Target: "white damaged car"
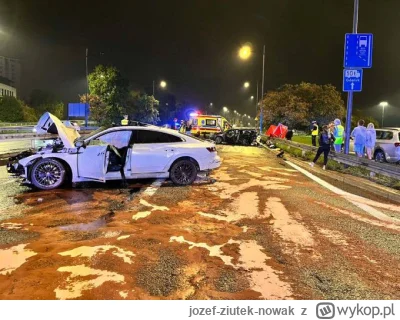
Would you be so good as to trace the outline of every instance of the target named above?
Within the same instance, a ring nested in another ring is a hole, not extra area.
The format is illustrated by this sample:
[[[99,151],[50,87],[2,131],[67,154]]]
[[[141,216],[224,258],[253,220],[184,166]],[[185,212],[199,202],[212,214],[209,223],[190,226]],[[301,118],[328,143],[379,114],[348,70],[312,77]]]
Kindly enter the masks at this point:
[[[36,127],[39,134],[57,134],[58,138],[52,144],[37,150],[24,152],[15,157],[9,159],[8,171],[24,178],[26,183],[41,189],[48,190],[58,188],[67,181],[75,183],[90,181],[105,182],[111,180],[117,180],[151,178],[170,178],[175,185],[189,185],[193,183],[200,172],[208,172],[219,167],[222,163],[214,144],[172,130],[144,124],[135,126],[102,127],[86,136],[82,136],[73,128],[66,127],[58,118],[49,113],[45,113],[40,119]]]

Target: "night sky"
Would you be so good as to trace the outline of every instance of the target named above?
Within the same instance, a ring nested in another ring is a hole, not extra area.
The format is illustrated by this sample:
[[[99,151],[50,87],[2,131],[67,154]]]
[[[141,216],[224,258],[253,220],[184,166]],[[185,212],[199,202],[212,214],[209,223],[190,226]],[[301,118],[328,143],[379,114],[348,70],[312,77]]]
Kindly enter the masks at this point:
[[[251,103],[249,97],[256,94],[256,81],[261,82],[262,58],[262,45],[266,46],[265,90],[272,90],[286,83],[312,82],[320,84],[331,83],[341,90],[342,82],[344,34],[352,31],[353,0],[285,0],[235,1],[229,0],[141,1],[7,0],[0,0],[0,54],[21,59],[23,66],[21,95],[27,96],[31,90],[37,88],[51,91],[57,94],[66,102],[76,101],[78,94],[85,92],[85,47],[90,49],[89,67],[91,71],[96,64],[114,64],[138,88],[151,88],[153,81],[166,80],[171,93],[199,107],[212,102],[217,112],[225,105],[242,113],[255,114],[255,103]],[[355,93],[355,107],[363,109],[380,121],[381,109],[376,105],[384,99],[391,104],[385,111],[385,125],[400,126],[400,0],[360,0],[359,27],[357,32],[374,33],[373,68],[364,71],[363,93]],[[238,47],[247,42],[251,42],[256,50],[250,61],[240,61],[237,56]],[[246,80],[252,83],[248,91],[244,91],[243,84]]]

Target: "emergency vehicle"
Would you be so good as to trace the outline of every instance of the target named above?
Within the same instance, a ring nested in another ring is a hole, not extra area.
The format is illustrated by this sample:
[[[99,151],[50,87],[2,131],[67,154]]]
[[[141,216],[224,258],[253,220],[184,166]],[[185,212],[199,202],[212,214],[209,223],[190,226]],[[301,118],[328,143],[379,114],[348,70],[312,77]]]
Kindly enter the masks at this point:
[[[211,134],[215,134],[223,132],[228,129],[232,128],[232,126],[227,119],[219,115],[211,115],[191,114],[190,117],[191,130],[191,134],[197,136],[207,136]]]

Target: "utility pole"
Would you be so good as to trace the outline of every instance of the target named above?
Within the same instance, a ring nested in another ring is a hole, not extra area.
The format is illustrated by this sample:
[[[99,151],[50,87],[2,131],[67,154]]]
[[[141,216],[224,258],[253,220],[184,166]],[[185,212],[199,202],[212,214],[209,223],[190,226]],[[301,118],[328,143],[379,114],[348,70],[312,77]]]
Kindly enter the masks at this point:
[[[259,99],[258,95],[259,95],[258,89],[259,85],[258,84],[258,80],[257,82],[257,87],[256,102],[256,114],[257,116],[258,106],[258,97]]]
[[[155,82],[153,79],[153,98],[155,94]]]
[[[85,126],[87,129],[88,125],[88,112],[89,104],[88,95],[89,89],[88,72],[88,48],[86,48],[86,80],[87,84],[86,93],[86,97],[85,114]]]
[[[262,76],[262,83],[261,96],[260,113],[260,134],[262,134],[263,130],[263,118],[262,101],[264,93],[264,81],[265,63],[265,44],[263,47],[263,59]]]
[[[347,106],[346,123],[345,134],[345,148],[344,153],[347,154],[349,153],[349,145],[350,141],[351,125],[352,112],[353,102],[353,91],[349,91],[348,93]],[[353,28],[352,33],[357,34],[358,24],[359,0],[354,0],[353,24]]]

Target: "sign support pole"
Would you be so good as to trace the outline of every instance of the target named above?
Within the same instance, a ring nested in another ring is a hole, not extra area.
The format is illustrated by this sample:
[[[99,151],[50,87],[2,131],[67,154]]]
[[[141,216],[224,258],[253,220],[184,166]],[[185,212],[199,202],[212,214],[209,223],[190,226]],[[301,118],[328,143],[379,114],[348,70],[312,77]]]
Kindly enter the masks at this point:
[[[347,108],[346,122],[345,135],[345,148],[344,153],[347,154],[349,153],[349,148],[351,129],[352,108],[353,106],[353,93],[351,90],[349,93],[348,91]],[[359,0],[354,0],[354,4],[353,23],[353,33],[355,34],[357,33],[358,25]]]

